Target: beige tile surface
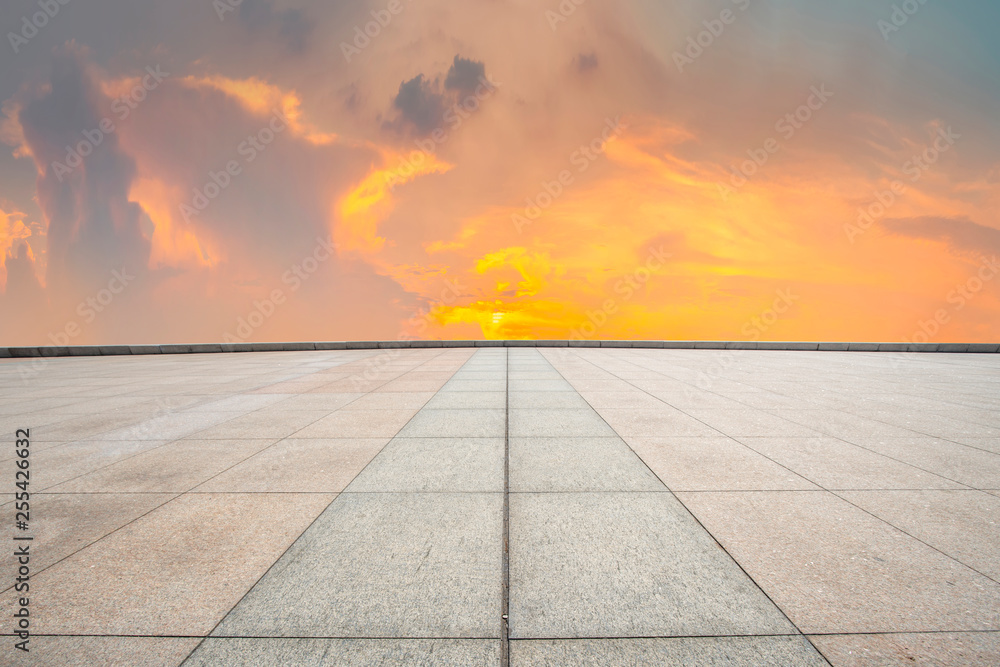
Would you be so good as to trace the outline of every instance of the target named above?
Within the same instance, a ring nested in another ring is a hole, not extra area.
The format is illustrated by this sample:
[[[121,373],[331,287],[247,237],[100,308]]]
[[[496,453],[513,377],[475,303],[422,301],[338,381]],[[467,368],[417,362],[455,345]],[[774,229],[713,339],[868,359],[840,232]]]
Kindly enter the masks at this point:
[[[736,439],[747,447],[792,470],[813,482],[827,489],[935,489],[964,488],[962,485],[908,464],[834,438],[823,437],[813,438],[769,438],[737,437]]]
[[[197,638],[134,637],[62,637],[38,636],[30,640],[30,662],[24,662],[39,667],[76,667],[113,666],[173,667],[182,663],[195,648],[201,640]]]
[[[621,638],[553,640],[519,640],[511,642],[511,664],[538,667],[563,667],[569,665],[601,665],[657,667],[668,665],[707,667],[722,665],[821,667],[828,664],[805,638],[800,636],[780,636],[776,637],[676,638]]]
[[[332,500],[334,495],[306,494],[188,494],[173,501],[32,578],[32,586],[38,593],[31,604],[35,631],[41,634],[185,635],[205,635]],[[0,605],[7,609],[13,608],[13,589],[0,596]]]
[[[229,420],[193,434],[190,438],[205,439],[277,439],[291,436],[303,428],[321,419],[329,414],[331,410],[290,410],[275,408],[265,408]]]
[[[36,494],[31,497],[32,530],[28,533],[34,538],[30,547],[34,553],[31,563],[32,571],[36,573],[83,548],[171,500],[175,494]],[[0,563],[4,572],[13,572],[15,568],[14,548],[4,550]],[[14,505],[7,505],[2,510],[6,526],[14,523]],[[4,581],[0,584],[5,590],[13,585],[13,581]]]
[[[974,488],[987,489],[1000,488],[1000,455],[953,442],[935,438],[866,438],[857,440],[860,444],[875,451],[925,469],[934,471],[939,475]]]
[[[297,432],[296,436],[302,438],[366,438],[393,437],[416,413],[416,409],[382,409],[378,410],[341,410],[321,419]]]
[[[360,410],[419,410],[435,395],[434,391],[417,392],[399,391],[378,391],[361,397],[340,409],[347,411]]]
[[[845,499],[995,580],[1000,581],[1000,499],[986,493],[971,491],[846,491],[838,494]]]
[[[958,631],[1000,629],[1000,585],[827,492],[755,492],[747,493],[679,493],[680,499],[804,633]]]
[[[730,438],[720,437],[693,438],[689,437],[657,438],[631,436],[625,439],[632,448],[669,488],[676,491],[743,490],[788,490],[792,489],[813,490],[820,488],[804,477],[780,465]]]
[[[1000,664],[1000,632],[984,633],[955,633],[830,636],[812,636],[811,640],[835,667],[856,667],[910,665],[917,667],[981,667]]]
[[[52,487],[49,491],[64,493],[101,492],[184,492],[275,443],[276,439],[255,440],[180,440],[139,454],[91,473]]]
[[[281,441],[195,488],[196,492],[341,492],[386,444],[389,438],[308,439],[295,438]]]
[[[819,435],[814,429],[782,418],[764,411],[743,406],[741,409],[731,410],[688,408],[682,412],[731,437],[747,436],[756,437],[806,437]]]
[[[0,423],[32,427],[32,613],[35,647],[30,664],[180,664],[202,636],[222,622],[227,634],[201,646],[195,664],[498,664],[504,501],[510,502],[512,664],[810,664],[822,659],[797,629],[806,630],[834,665],[976,665],[996,663],[1000,611],[996,511],[1000,496],[1000,454],[992,437],[1000,423],[1000,355],[909,355],[616,349],[528,349],[514,347],[69,358],[52,360],[28,385],[18,378],[18,360],[0,360]],[[0,471],[13,472],[10,450],[0,450]],[[13,495],[0,494],[9,526]],[[14,608],[10,589],[0,596],[0,609]],[[56,485],[74,494],[40,492]]]
[[[693,437],[705,437],[720,436],[720,432],[684,413],[668,406],[664,406],[655,410],[640,408],[598,408],[597,412],[619,436],[666,437],[684,436]]]
[[[56,485],[109,466],[147,451],[153,450],[170,442],[165,440],[143,440],[121,441],[87,440],[53,447],[32,452],[32,486],[36,492],[46,490]],[[10,479],[14,476],[13,460],[0,465],[0,469],[9,470]]]
[[[282,404],[284,410],[293,411],[320,411],[328,414],[349,404],[365,395],[361,393],[323,393],[317,394],[304,392],[292,396]]]

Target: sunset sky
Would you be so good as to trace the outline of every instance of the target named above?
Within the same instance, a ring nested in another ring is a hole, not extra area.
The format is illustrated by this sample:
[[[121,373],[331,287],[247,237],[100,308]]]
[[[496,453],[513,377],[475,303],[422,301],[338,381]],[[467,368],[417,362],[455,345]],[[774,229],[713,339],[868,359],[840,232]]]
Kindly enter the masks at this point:
[[[532,338],[996,342],[1000,328],[1000,2],[981,0],[396,0],[307,2],[299,0],[7,0],[0,9],[0,149],[0,345],[445,338]]]

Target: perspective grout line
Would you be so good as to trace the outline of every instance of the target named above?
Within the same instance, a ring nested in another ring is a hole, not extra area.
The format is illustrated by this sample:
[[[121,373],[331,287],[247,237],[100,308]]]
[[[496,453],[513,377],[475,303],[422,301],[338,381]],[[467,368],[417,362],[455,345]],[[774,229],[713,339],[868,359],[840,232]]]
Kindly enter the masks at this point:
[[[502,582],[501,625],[501,667],[509,667],[509,588],[510,584],[509,569],[509,420],[510,416],[509,369],[509,348],[505,352],[505,424],[504,447],[504,482],[503,505],[503,525]]]

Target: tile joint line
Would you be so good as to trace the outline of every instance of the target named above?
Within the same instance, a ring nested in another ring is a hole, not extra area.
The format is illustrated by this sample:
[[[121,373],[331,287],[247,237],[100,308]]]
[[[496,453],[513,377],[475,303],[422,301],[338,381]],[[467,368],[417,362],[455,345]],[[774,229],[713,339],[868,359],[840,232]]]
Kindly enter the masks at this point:
[[[832,665],[831,661],[819,649],[812,640],[790,617],[786,612],[771,596],[764,588],[744,567],[735,557],[708,528],[694,512],[660,476],[652,468],[647,461],[636,452],[632,445],[608,423],[592,404],[592,409],[650,473],[655,477],[666,490],[704,532],[728,557],[731,561],[774,607],[796,631],[803,638],[813,647],[819,657],[828,665]],[[651,396],[648,391],[640,388],[630,380],[620,377],[615,373],[611,373],[618,379]],[[576,391],[576,387],[546,358],[552,368]],[[583,360],[599,369],[609,372],[591,360]]]
[[[510,351],[508,347],[505,351],[505,420],[504,449],[504,481],[503,496],[502,575],[501,622],[501,667],[509,667],[509,589],[510,585],[509,568],[509,422],[510,416],[509,365]]]

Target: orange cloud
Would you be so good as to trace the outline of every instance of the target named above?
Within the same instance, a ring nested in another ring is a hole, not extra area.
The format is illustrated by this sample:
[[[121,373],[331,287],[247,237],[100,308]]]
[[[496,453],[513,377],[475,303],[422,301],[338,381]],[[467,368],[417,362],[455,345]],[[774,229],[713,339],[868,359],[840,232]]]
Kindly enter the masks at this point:
[[[871,178],[846,157],[814,156],[815,174],[802,174],[796,165],[775,161],[764,177],[750,182],[726,202],[720,197],[717,185],[729,172],[710,156],[688,159],[682,147],[698,141],[694,134],[653,118],[634,121],[621,139],[607,144],[602,173],[573,184],[521,232],[519,245],[508,245],[517,232],[511,220],[523,206],[493,207],[487,213],[464,220],[453,237],[423,244],[426,252],[449,265],[451,274],[472,286],[466,298],[455,304],[438,304],[430,313],[432,337],[455,338],[473,324],[485,338],[554,337],[740,339],[780,339],[859,338],[898,340],[909,334],[921,315],[936,308],[935,292],[944,300],[949,281],[960,281],[968,267],[938,247],[907,245],[874,230],[864,241],[867,247],[852,247],[843,235],[843,225],[856,214],[851,193],[871,191]],[[915,210],[939,211],[941,215],[974,215],[979,206],[953,194],[945,170],[914,186],[907,201],[897,203],[900,216]],[[883,302],[904,297],[913,316],[885,318]],[[949,334],[959,339],[982,338],[981,327],[965,327],[957,319]],[[779,318],[767,324],[779,294],[796,295]],[[920,139],[912,136],[889,162],[899,161]],[[988,299],[981,298],[980,307],[991,307]]]
[[[148,257],[148,280],[119,302],[123,320],[144,320],[132,330],[212,340],[281,288],[288,300],[253,333],[259,338],[339,337],[516,338],[902,339],[948,302],[950,291],[976,274],[979,251],[992,243],[1000,201],[997,135],[979,86],[925,67],[923,58],[896,60],[866,23],[839,22],[823,48],[803,49],[798,41],[747,23],[681,75],[672,62],[671,51],[704,26],[696,3],[615,2],[589,5],[554,32],[532,3],[451,3],[429,0],[386,31],[365,55],[346,65],[332,42],[279,52],[217,33],[190,53],[160,44],[142,56],[170,62],[177,72],[118,130],[115,165],[89,160],[70,189],[46,179],[45,168],[140,80],[106,73],[137,55],[110,43],[99,55],[76,58],[94,85],[72,105],[56,95],[42,111],[29,106],[65,77],[29,82],[5,105],[0,137],[36,165],[17,175],[39,183],[34,192],[0,193],[27,208],[34,195],[56,238],[77,250],[51,266],[64,268],[66,292],[90,258]],[[246,169],[189,225],[177,209],[236,155],[241,134],[277,111],[288,120],[289,131]],[[796,107],[821,74],[836,96],[740,184],[732,185],[733,171],[777,133],[774,121]],[[993,282],[977,292],[940,332],[941,339],[990,340],[999,335],[1000,305]],[[449,121],[443,113],[453,94],[444,71],[471,63],[498,81],[498,93]],[[907,164],[948,123],[932,115],[945,115],[965,138],[913,181]],[[0,257],[27,237],[22,215],[3,215]],[[898,182],[904,189],[857,235],[844,231]],[[401,147],[426,135],[441,118],[433,155]],[[310,15],[323,28],[341,25],[341,11],[325,4]],[[816,25],[804,4],[787,15],[788,31]],[[198,325],[183,324],[167,306],[178,303],[199,314]],[[398,105],[403,88],[416,80],[419,105]],[[94,339],[124,327],[109,314]],[[38,272],[49,252],[32,240]],[[608,118],[621,118],[625,129],[610,136]],[[85,239],[76,231],[82,219],[94,233]]]
[[[338,134],[319,131],[314,125],[305,121],[301,107],[301,98],[294,90],[286,91],[257,77],[250,77],[246,79],[235,79],[219,75],[203,76],[184,76],[180,81],[185,86],[219,91],[239,101],[249,112],[261,116],[268,116],[278,111],[288,120],[290,128],[294,134],[316,145],[325,145],[335,142],[338,138]],[[126,79],[114,83],[115,90],[120,88],[126,92],[136,81]]]
[[[438,159],[436,155],[419,151],[419,160],[387,151],[383,161],[388,164],[399,164],[396,168],[373,167],[361,183],[338,201],[335,208],[336,214],[333,227],[334,238],[342,252],[355,252],[370,256],[377,254],[384,246],[386,240],[378,235],[378,223],[389,215],[395,206],[393,195],[394,188],[406,184],[423,175],[444,173],[451,169],[450,165]]]
[[[0,271],[2,271],[2,282],[0,282],[0,288],[4,288],[6,284],[6,261],[20,242],[25,241],[33,235],[33,231],[30,226],[24,223],[24,214],[16,211],[8,213],[0,209]],[[25,243],[28,258],[34,263],[35,257],[29,244]]]
[[[153,269],[165,267],[203,267],[210,268],[219,264],[220,252],[212,248],[210,242],[199,238],[194,227],[182,220],[175,203],[185,193],[177,192],[161,181],[146,178],[134,180],[129,195],[129,199],[139,204],[147,214],[152,224],[149,268]]]

